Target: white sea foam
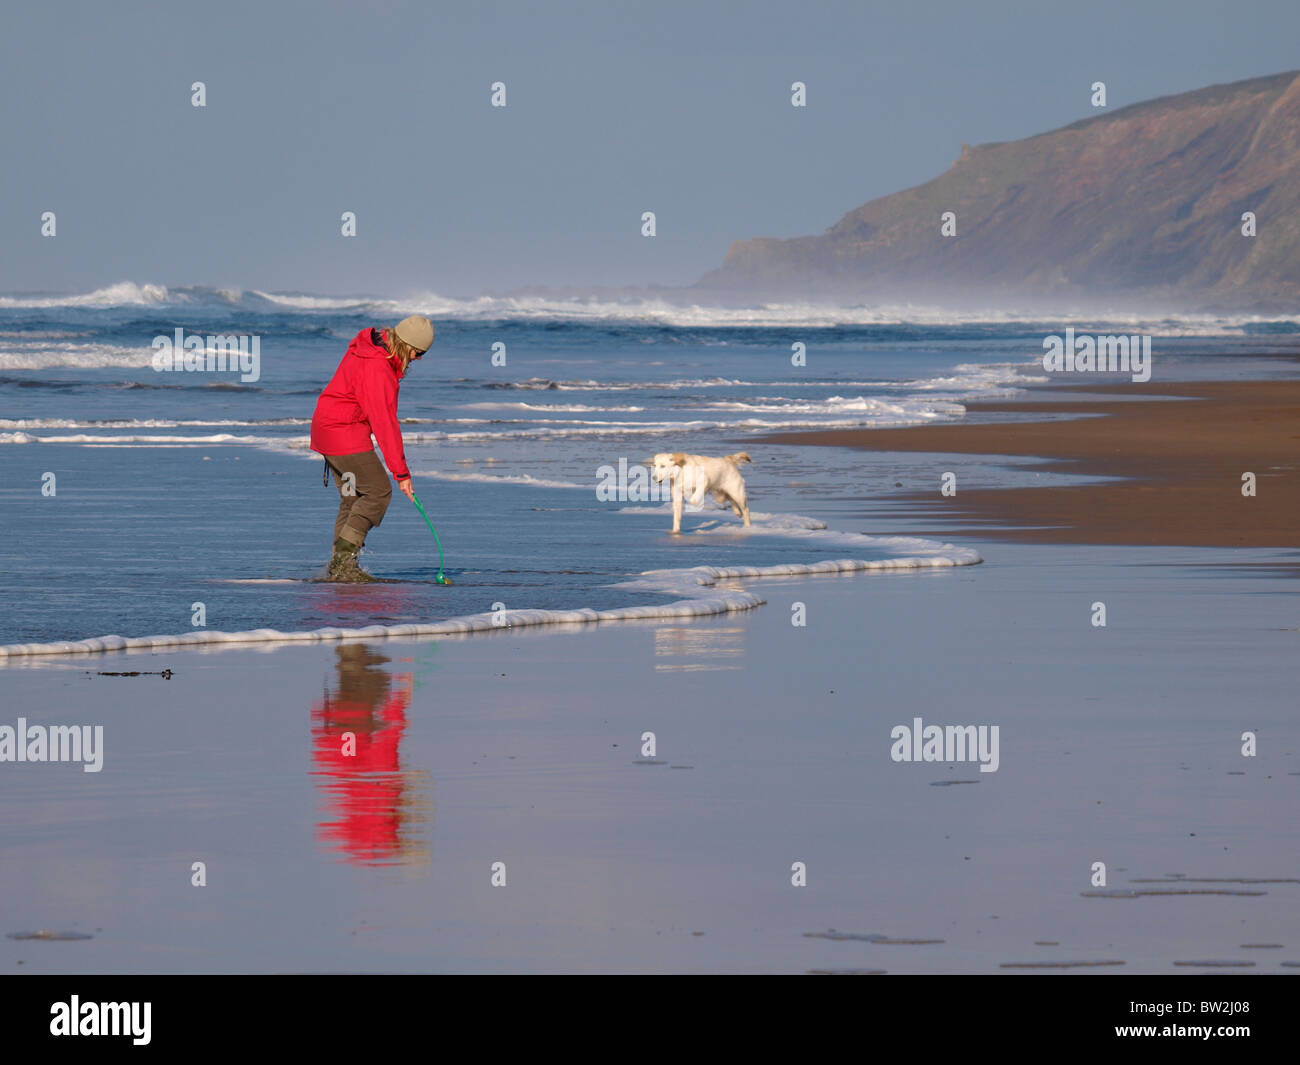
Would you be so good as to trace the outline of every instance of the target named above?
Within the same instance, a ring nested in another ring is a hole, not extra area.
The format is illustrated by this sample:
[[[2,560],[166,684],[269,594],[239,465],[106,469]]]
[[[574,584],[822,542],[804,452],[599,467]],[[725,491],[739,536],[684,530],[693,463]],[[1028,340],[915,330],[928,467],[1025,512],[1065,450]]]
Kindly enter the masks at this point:
[[[310,425],[310,419],[233,420],[227,419],[173,420],[169,419],[101,419],[83,420],[56,418],[33,418],[29,419],[0,419],[0,429],[41,429],[56,428],[79,429],[119,429],[201,427],[215,427],[219,426],[240,427]]]
[[[38,330],[0,330],[0,338],[7,339],[17,339],[27,341],[31,341],[55,339],[62,340],[83,338],[93,336],[93,332],[88,331]]]
[[[900,536],[880,536],[844,530],[831,530],[818,520],[794,515],[767,514],[751,512],[752,526],[746,527],[726,509],[723,521],[693,530],[696,535],[769,535],[795,539],[804,538],[820,544],[833,544],[856,548],[909,553],[918,556],[940,551],[955,560],[952,564],[969,564],[980,561],[980,556],[974,549],[943,544],[921,538]]]
[[[512,427],[403,433],[406,446],[445,443],[459,443],[599,437],[652,437],[710,430],[757,433],[784,430],[877,427],[915,424],[943,416],[959,416],[963,409],[955,405],[951,410],[938,412],[918,411],[885,416],[846,418],[803,418],[781,419],[742,417],[725,420],[691,420],[640,422],[559,420],[515,421],[496,423]],[[147,445],[164,444],[224,444],[268,447],[278,450],[299,450],[309,448],[309,437],[279,437],[227,434],[172,436],[152,434],[93,435],[86,433],[38,436],[24,431],[0,432],[0,444],[58,443],[63,444],[98,444],[103,443]],[[445,423],[483,423],[483,419],[445,419]]]
[[[78,344],[46,344],[42,343],[0,350],[0,370],[36,370],[60,367],[72,367],[86,369],[114,368],[129,369],[147,369],[152,367],[153,348],[149,347],[129,347],[100,343]]]
[[[835,419],[766,419],[753,417],[724,420],[690,420],[655,422],[604,422],[588,425],[573,423],[567,426],[524,424],[529,427],[452,432],[404,433],[406,444],[427,444],[445,442],[469,442],[514,439],[545,439],[575,437],[616,437],[659,436],[710,430],[756,433],[783,430],[877,427],[912,424],[930,420],[934,415],[911,414],[890,419],[843,418]]]
[[[326,314],[353,313],[396,319],[415,312],[437,318],[470,321],[490,320],[604,322],[685,327],[816,327],[890,325],[952,326],[971,325],[1105,325],[1136,332],[1170,336],[1209,336],[1238,334],[1246,327],[1268,323],[1300,325],[1300,317],[1280,315],[1137,312],[1100,305],[1067,305],[1055,308],[1009,308],[1005,305],[957,310],[939,305],[897,302],[870,305],[817,302],[804,300],[768,301],[747,307],[721,306],[692,301],[685,290],[672,299],[632,295],[619,299],[595,292],[591,296],[546,294],[454,298],[431,293],[387,298],[274,293],[253,289],[246,295],[289,311]],[[0,295],[0,308],[106,308],[213,302],[238,305],[246,294],[232,289],[169,289],[166,285],[123,281],[81,295]]]
[[[914,541],[926,545],[926,550],[911,556],[872,560],[849,559],[767,566],[701,567],[647,571],[637,578],[611,587],[681,598],[666,603],[598,610],[587,608],[572,610],[513,610],[462,616],[428,624],[374,625],[356,629],[328,628],[289,633],[266,629],[231,633],[203,630],[179,634],[131,638],[112,635],[77,641],[0,645],[0,664],[34,655],[94,654],[111,651],[160,650],[267,643],[314,643],[358,639],[431,636],[502,631],[503,627],[515,628],[596,623],[643,619],[653,620],[700,617],[755,609],[766,601],[758,595],[738,589],[717,590],[716,584],[724,580],[901,571],[967,565],[982,561],[976,552],[930,541]]]
[[[130,282],[120,282],[85,294],[45,296],[0,296],[0,308],[110,307],[151,305],[165,303],[169,298],[169,292],[165,286],[153,284],[137,284]]]
[[[221,433],[216,434],[188,436],[155,434],[95,435],[84,433],[36,436],[22,431],[12,432],[0,432],[0,444],[25,444],[40,443],[106,445],[222,445],[237,445],[295,449],[308,447],[308,438],[282,438]]]
[[[547,391],[606,391],[611,392],[668,390],[673,391],[725,387],[758,387],[761,383],[744,380],[719,377],[648,381],[601,381],[593,379],[567,380],[558,381],[547,378],[535,377],[517,381],[488,383],[488,387],[504,390]]]
[[[962,364],[955,367],[952,375],[898,382],[896,386],[917,390],[951,390],[987,392],[994,391],[1004,391],[1007,385],[1021,386],[1032,383],[1045,383],[1050,379],[1041,373],[1033,374],[1025,372],[1030,365],[1041,369],[1041,359],[1033,359],[1020,363]]]
[[[559,380],[537,377],[511,382],[487,382],[487,387],[500,390],[629,392],[634,391],[696,391],[704,389],[738,388],[793,389],[822,388],[850,389],[907,388],[911,389],[932,388],[960,391],[984,391],[1010,385],[1047,381],[1045,375],[1026,372],[1033,367],[1041,370],[1041,360],[1036,357],[1017,362],[957,365],[948,376],[903,381],[842,379],[831,377],[813,377],[772,381],[761,381],[721,377],[662,380],[600,381],[593,379]]]
[[[687,514],[704,514],[710,523],[686,531],[694,535],[758,536],[767,535],[793,539],[805,539],[819,544],[845,546],[865,550],[897,552],[913,556],[940,554],[952,560],[950,564],[961,565],[977,563],[982,559],[974,549],[916,537],[875,535],[845,530],[832,530],[821,520],[803,515],[751,512],[751,525],[746,527],[739,518],[734,518],[729,506],[720,506],[706,498],[702,506],[684,505]],[[627,506],[618,508],[617,513],[633,515],[670,515],[673,504],[669,501],[658,505]]]
[[[479,402],[459,405],[457,409],[468,410],[532,411],[550,413],[631,413],[644,411],[645,407],[629,405],[598,406],[579,404],[534,404],[523,402]]]
[[[413,477],[426,478],[447,481],[482,483],[496,483],[538,487],[572,489],[592,491],[596,488],[595,484],[584,484],[568,481],[553,480],[535,477],[527,474],[511,475],[495,475],[472,472],[455,472],[430,470],[412,470]]]
[[[506,440],[532,440],[615,437],[652,437],[707,430],[762,432],[790,429],[858,428],[866,425],[907,424],[926,419],[915,417],[888,423],[879,421],[868,423],[861,419],[810,420],[806,419],[781,420],[741,419],[729,421],[691,421],[647,423],[636,425],[613,423],[559,427],[547,426],[492,430],[467,430],[455,432],[407,432],[403,436],[406,447],[444,443],[487,443]],[[0,432],[0,445],[49,444],[101,445],[105,444],[147,446],[162,445],[232,445],[296,451],[311,449],[308,436],[287,436],[279,437],[223,433],[187,436],[179,435],[127,433],[119,434],[102,433],[35,434],[18,430]]]
[[[773,397],[755,397],[753,402],[733,400],[714,401],[702,404],[697,409],[716,411],[737,411],[761,413],[800,414],[840,414],[856,412],[871,415],[873,422],[886,419],[921,420],[945,417],[959,417],[965,414],[965,406],[950,402],[892,400],[885,400],[860,396],[854,397],[831,396],[824,400],[798,400],[777,396]]]
[[[252,295],[292,310],[332,312],[378,310],[394,307],[393,301],[380,300],[358,297],[331,297],[304,295],[273,294],[254,289],[249,291]]]
[[[379,301],[370,306],[396,314],[419,313],[463,320],[556,320],[660,325],[682,327],[818,327],[888,325],[954,326],[967,325],[1023,325],[1105,323],[1135,331],[1172,335],[1233,335],[1250,325],[1276,321],[1300,324],[1300,317],[1279,315],[1175,313],[1141,313],[1102,306],[1022,309],[999,306],[958,310],[933,304],[890,303],[867,306],[801,301],[770,301],[748,307],[723,307],[702,303],[685,303],[656,298],[609,299],[536,295],[457,299],[431,294]]]

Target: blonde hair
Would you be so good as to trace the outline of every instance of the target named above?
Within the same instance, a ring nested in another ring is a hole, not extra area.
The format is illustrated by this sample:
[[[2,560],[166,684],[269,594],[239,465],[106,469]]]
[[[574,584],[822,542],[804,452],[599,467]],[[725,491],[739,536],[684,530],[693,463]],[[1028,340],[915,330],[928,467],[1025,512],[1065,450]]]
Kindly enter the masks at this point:
[[[417,350],[397,336],[396,328],[387,328],[386,333],[386,347],[392,357],[396,358],[399,371],[401,376],[405,376],[410,363],[416,354],[421,354]]]

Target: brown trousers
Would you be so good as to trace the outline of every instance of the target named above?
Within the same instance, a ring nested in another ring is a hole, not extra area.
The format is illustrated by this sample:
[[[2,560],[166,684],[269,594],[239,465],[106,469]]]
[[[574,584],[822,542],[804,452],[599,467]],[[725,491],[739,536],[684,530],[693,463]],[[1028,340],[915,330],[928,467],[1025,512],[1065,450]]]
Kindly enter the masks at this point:
[[[361,547],[369,530],[380,525],[391,500],[393,491],[389,476],[376,452],[372,449],[354,454],[325,456],[326,465],[333,473],[340,495],[340,504],[334,528],[334,540],[344,539]]]

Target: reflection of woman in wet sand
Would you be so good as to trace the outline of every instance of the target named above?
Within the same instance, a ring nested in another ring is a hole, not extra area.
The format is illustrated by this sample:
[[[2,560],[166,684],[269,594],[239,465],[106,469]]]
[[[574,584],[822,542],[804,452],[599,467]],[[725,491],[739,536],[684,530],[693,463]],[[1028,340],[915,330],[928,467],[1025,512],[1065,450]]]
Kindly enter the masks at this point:
[[[333,691],[327,688],[321,701],[311,709],[314,770],[328,797],[327,804],[338,818],[319,822],[319,835],[330,849],[340,851],[351,861],[366,863],[390,861],[428,861],[428,844],[411,838],[429,805],[427,797],[412,793],[410,775],[401,772],[399,750],[412,689],[412,676],[403,674],[395,687],[391,675],[383,667],[390,660],[363,644],[347,644],[336,647],[337,685]]]

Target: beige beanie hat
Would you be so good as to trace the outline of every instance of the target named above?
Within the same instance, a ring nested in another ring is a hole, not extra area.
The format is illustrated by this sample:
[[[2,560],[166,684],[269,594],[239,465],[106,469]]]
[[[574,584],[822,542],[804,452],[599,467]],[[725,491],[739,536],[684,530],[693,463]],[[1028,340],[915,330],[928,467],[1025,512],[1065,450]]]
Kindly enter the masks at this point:
[[[419,352],[425,352],[431,347],[434,339],[434,328],[429,318],[419,315],[413,315],[404,319],[394,328],[398,338]]]

